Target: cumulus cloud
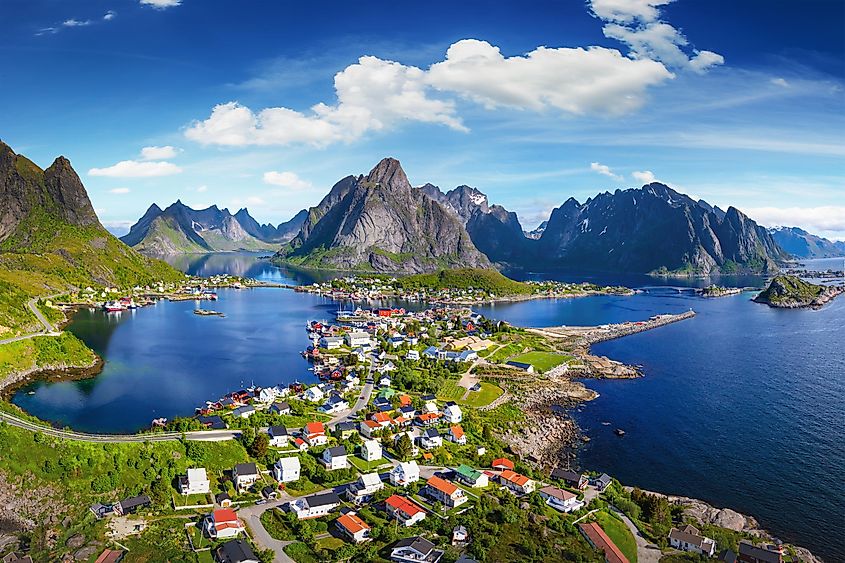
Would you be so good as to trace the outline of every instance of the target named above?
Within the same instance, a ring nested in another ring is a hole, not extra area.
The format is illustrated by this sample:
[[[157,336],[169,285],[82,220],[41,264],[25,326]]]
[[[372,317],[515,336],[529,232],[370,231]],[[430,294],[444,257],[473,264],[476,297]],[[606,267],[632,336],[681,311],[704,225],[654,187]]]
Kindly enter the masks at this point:
[[[276,171],[268,171],[263,174],[263,181],[267,184],[293,189],[306,189],[311,187],[311,183],[301,179],[298,175],[293,172],[287,171],[280,172]]]
[[[117,16],[117,12],[113,10],[109,10],[102,18],[103,20],[108,21],[109,21],[113,19]]]
[[[125,194],[130,193],[130,189],[125,187],[122,187],[118,188],[114,188],[110,190],[109,189],[109,193],[114,194]]]
[[[175,165],[169,162],[138,161],[126,160],[105,168],[93,168],[88,171],[89,175],[93,176],[127,178],[154,177],[166,176],[181,173],[182,169]]]
[[[643,184],[647,184],[660,181],[655,177],[654,172],[647,170],[643,171],[636,171],[632,173],[632,177]]]
[[[181,6],[182,0],[140,0],[140,4],[153,7],[153,8],[161,10],[173,7]]]
[[[606,37],[620,41],[630,47],[632,58],[659,61],[673,68],[689,70],[698,73],[703,73],[712,67],[724,63],[723,55],[710,51],[700,51],[690,47],[687,39],[678,29],[666,22],[661,20],[659,7],[670,3],[674,0],[589,0],[593,15],[605,22],[603,32]]]
[[[150,160],[164,160],[176,157],[181,150],[169,145],[167,146],[154,146],[142,147],[140,155],[141,160],[149,161]]]
[[[600,174],[611,178],[618,181],[623,180],[622,176],[613,173],[609,166],[601,164],[597,162],[592,162],[590,165],[590,169]]]
[[[747,208],[742,210],[757,222],[767,227],[782,226],[798,226],[814,234],[845,239],[845,206],[793,207],[769,207]]]

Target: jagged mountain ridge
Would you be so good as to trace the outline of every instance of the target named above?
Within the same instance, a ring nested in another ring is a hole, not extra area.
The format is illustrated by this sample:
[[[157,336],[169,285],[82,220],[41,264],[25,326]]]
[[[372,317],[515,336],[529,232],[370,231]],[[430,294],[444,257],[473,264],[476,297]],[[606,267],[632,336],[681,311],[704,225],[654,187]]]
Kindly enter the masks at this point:
[[[490,261],[476,248],[458,216],[421,190],[413,188],[399,162],[392,158],[385,158],[376,165],[367,176],[348,176],[338,181],[318,205],[310,209],[298,235],[277,254],[278,258],[298,265],[345,270],[370,270],[390,272],[416,273],[454,267],[490,267]]]
[[[193,209],[178,201],[163,210],[154,203],[121,240],[147,254],[160,255],[241,250],[276,250],[278,246],[292,238],[304,219],[304,210],[291,220],[276,227],[269,224],[261,225],[243,207],[234,216],[226,209],[219,209],[216,205],[200,210]]]
[[[845,241],[833,241],[810,233],[798,227],[787,227],[783,226],[769,229],[770,233],[775,241],[788,253],[800,259],[829,258],[841,257],[845,256]]]

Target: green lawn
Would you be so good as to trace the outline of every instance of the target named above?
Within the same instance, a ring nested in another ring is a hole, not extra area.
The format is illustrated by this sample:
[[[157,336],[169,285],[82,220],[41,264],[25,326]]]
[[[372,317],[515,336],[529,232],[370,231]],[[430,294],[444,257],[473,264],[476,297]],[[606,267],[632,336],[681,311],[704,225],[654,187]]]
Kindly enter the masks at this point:
[[[598,512],[594,514],[596,520],[610,538],[630,561],[632,563],[637,563],[637,547],[634,537],[623,521],[606,512]]]
[[[366,473],[374,471],[380,467],[390,463],[384,458],[368,462],[356,456],[348,456],[348,462],[360,471]]]
[[[504,392],[501,388],[492,383],[482,382],[480,391],[474,392],[470,392],[466,399],[462,399],[467,389],[458,385],[458,380],[447,380],[437,392],[437,398],[442,401],[454,401],[460,405],[464,405],[478,408],[489,404]]]
[[[541,372],[545,372],[559,365],[572,360],[571,356],[547,352],[532,351],[514,357],[509,360],[526,363],[533,365],[535,369]]]
[[[329,536],[331,537],[322,538],[317,540],[316,543],[319,548],[325,549],[333,551],[344,545],[346,543],[341,539],[337,538]]]

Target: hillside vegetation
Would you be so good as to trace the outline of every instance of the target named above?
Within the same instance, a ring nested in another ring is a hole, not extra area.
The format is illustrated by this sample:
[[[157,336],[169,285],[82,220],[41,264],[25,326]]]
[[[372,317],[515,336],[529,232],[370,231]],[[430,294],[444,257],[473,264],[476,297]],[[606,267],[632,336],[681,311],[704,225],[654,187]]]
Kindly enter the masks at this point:
[[[414,275],[397,279],[397,285],[407,289],[415,289],[424,288],[432,290],[445,289],[475,289],[502,296],[509,295],[531,294],[535,290],[528,284],[513,280],[492,269],[481,269],[464,268],[460,269],[446,269],[431,273]]]
[[[779,275],[772,280],[767,288],[755,297],[755,301],[777,307],[791,308],[812,306],[825,292],[825,287],[806,282],[795,276]]]

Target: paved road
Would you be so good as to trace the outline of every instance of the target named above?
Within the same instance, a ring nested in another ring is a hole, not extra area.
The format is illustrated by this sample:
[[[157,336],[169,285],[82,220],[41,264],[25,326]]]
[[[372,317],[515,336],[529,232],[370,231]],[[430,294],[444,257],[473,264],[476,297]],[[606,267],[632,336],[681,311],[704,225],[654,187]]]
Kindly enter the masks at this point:
[[[52,295],[50,296],[34,298],[27,302],[27,306],[33,313],[41,324],[42,324],[43,330],[11,338],[0,340],[0,345],[28,339],[39,336],[57,336],[61,334],[43,315],[37,307],[36,304],[39,299],[50,299],[55,297],[58,295]]]
[[[275,540],[266,530],[260,520],[262,514],[267,510],[278,507],[292,499],[287,493],[282,492],[279,499],[263,505],[254,505],[238,510],[238,515],[245,523],[251,531],[253,539],[257,545],[263,549],[272,549],[275,554],[274,563],[295,563],[295,561],[284,552],[284,547],[295,542]]]
[[[662,555],[661,550],[655,545],[648,542],[640,533],[636,526],[627,516],[614,506],[610,505],[610,509],[618,516],[622,519],[633,535],[637,545],[637,555],[638,563],[658,563]]]

